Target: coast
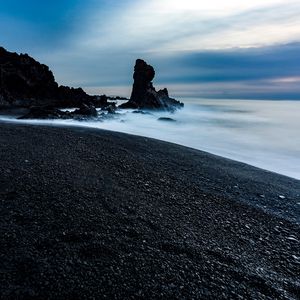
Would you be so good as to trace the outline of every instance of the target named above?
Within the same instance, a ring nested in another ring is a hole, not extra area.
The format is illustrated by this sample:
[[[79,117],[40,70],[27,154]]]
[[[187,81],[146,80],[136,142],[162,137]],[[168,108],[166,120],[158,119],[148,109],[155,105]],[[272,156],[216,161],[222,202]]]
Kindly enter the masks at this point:
[[[300,291],[299,268],[300,181],[197,150],[148,138],[95,129],[24,125],[1,123],[0,136],[0,198],[1,212],[0,225],[1,247],[0,292],[2,299],[94,299],[105,298],[126,299],[130,298],[231,299],[297,299]]]

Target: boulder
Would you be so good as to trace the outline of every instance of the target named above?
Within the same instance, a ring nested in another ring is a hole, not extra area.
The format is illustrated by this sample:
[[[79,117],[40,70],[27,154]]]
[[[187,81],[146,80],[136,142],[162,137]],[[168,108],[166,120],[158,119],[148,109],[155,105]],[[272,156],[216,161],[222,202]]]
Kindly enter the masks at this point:
[[[112,103],[110,104],[106,107],[103,109],[105,110],[110,114],[115,114],[116,112],[116,108],[117,110],[115,103]]]
[[[82,104],[79,109],[75,110],[73,113],[73,115],[78,115],[86,117],[97,117],[98,114],[96,109],[94,105],[90,104]]]
[[[133,77],[134,81],[131,96],[129,101],[119,106],[121,108],[158,109],[170,110],[172,111],[183,106],[184,104],[170,97],[167,89],[156,91],[153,85],[152,81],[155,76],[155,71],[153,67],[149,65],[142,59],[137,59],[135,64]]]
[[[158,121],[171,122],[175,122],[177,121],[172,118],[168,117],[160,117],[159,119],[158,117]]]

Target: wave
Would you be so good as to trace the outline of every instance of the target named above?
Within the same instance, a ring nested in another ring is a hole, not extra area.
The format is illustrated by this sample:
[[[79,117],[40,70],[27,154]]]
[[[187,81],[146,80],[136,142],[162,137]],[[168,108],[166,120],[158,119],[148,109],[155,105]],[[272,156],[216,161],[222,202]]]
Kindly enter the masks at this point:
[[[64,120],[42,120],[19,121],[33,124],[72,125],[105,129],[138,135],[150,137],[179,144],[201,150],[250,164],[268,170],[300,179],[300,138],[299,134],[300,120],[298,113],[300,109],[300,102],[293,101],[212,100],[188,99],[184,108],[175,113],[161,112],[151,112],[137,113],[132,110],[124,110],[110,118],[86,121]],[[17,121],[11,117],[1,117],[2,120]]]

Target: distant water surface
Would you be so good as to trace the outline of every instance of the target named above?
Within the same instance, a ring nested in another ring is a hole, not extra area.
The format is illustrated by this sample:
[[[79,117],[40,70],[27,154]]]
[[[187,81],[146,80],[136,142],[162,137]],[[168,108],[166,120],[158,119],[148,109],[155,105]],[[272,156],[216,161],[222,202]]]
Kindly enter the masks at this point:
[[[159,112],[145,114],[135,113],[131,110],[123,111],[113,118],[102,121],[82,121],[66,120],[44,121],[24,121],[36,124],[63,124],[76,125],[99,128],[156,138],[195,148],[240,161],[265,169],[300,179],[300,101],[225,100],[181,99],[185,103],[185,107],[175,113]],[[176,122],[157,120],[162,117],[173,118]]]

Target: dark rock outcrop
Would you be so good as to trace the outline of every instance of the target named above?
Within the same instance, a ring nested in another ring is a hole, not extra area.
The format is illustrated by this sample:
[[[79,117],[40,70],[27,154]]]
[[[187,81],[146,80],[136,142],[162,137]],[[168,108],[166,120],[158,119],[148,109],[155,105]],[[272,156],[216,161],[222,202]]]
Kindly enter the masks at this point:
[[[63,111],[59,109],[52,106],[35,106],[31,107],[28,113],[23,116],[18,118],[19,119],[77,119],[77,120],[97,117],[98,115],[96,108],[91,104],[82,104],[79,109],[76,110],[72,112],[68,111]]]
[[[112,103],[107,100],[111,100],[110,97],[109,97],[105,95],[100,95],[102,96],[94,96],[91,102],[92,102],[95,107],[100,108],[104,108],[110,105]]]
[[[108,99],[111,100],[130,100],[128,98],[119,96],[109,96]]]
[[[105,110],[109,113],[107,114],[115,114],[116,112],[116,108],[117,110],[115,103],[111,103],[111,104],[101,110]]]
[[[80,107],[86,104],[105,109],[112,114],[115,110],[112,103],[107,101],[114,99],[116,100],[125,99],[120,97],[94,96],[89,95],[81,88],[74,88],[66,86],[59,86],[48,66],[41,64],[28,55],[9,52],[0,46],[0,109],[9,108],[33,108],[28,114],[44,116],[48,114],[56,115],[56,112],[52,113],[49,110],[49,106],[57,108]],[[129,101],[119,106],[121,108],[148,109],[159,109],[174,110],[184,105],[169,96],[167,89],[156,91],[152,84],[155,74],[154,68],[139,58],[135,64],[133,77],[134,81],[131,97]],[[38,107],[45,107],[44,111],[36,109]]]
[[[158,121],[171,122],[176,122],[176,120],[172,118],[166,117],[162,117],[158,118]]]
[[[92,105],[82,104],[81,107],[73,112],[74,115],[79,115],[89,117],[97,117],[97,111],[95,107],[95,106]]]
[[[69,112],[65,112],[53,107],[49,106],[34,106],[32,107],[31,107],[28,113],[23,116],[18,118],[19,119],[63,119],[72,118],[71,114]]]
[[[20,55],[6,51],[2,46],[0,49],[0,84],[1,106],[25,106],[42,104],[45,105],[50,104],[50,99],[52,100],[57,97],[58,85],[55,81],[54,76],[47,66],[39,63],[25,53]]]
[[[65,86],[59,86],[55,80],[53,74],[46,65],[41,64],[28,55],[9,52],[2,47],[0,47],[0,108],[23,107],[40,106],[67,107],[78,107],[85,103],[91,103],[98,107],[107,106],[107,96],[91,96],[87,94],[80,88],[72,88]]]
[[[78,107],[84,104],[85,103],[93,102],[95,101],[94,97],[86,94],[82,88],[74,88],[66,86],[59,86],[57,95],[57,99],[58,101],[56,102],[58,107]]]
[[[157,109],[174,110],[183,106],[183,103],[169,97],[168,91],[166,88],[162,90],[156,91],[153,86],[152,81],[155,76],[155,71],[153,67],[149,65],[143,60],[137,59],[134,69],[134,73],[133,78],[134,80],[131,97],[129,101],[119,106],[121,108],[130,108],[137,109],[135,108],[146,109]]]

